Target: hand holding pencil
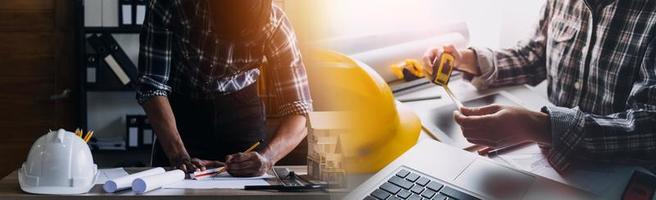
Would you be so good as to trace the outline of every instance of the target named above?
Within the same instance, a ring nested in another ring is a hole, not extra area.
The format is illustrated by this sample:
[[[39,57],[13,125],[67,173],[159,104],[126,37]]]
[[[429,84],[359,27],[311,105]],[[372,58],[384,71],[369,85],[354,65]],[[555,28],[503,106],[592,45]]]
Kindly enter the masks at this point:
[[[240,153],[233,154],[226,156],[226,166],[225,170],[229,172],[233,176],[242,177],[246,177],[259,176],[264,174],[274,165],[271,161],[264,156],[253,150],[261,143],[259,141],[244,152]]]

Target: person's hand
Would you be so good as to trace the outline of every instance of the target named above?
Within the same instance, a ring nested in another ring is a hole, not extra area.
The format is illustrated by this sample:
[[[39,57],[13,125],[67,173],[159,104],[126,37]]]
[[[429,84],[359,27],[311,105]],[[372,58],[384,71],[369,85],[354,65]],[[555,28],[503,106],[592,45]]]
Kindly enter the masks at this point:
[[[205,160],[197,158],[192,158],[191,161],[192,164],[199,170],[203,171],[208,169],[209,168],[217,168],[225,166],[225,163],[219,161],[211,160]]]
[[[196,158],[191,158],[187,155],[181,155],[183,156],[178,156],[172,159],[169,159],[172,167],[179,169],[187,173],[192,173],[199,170],[205,170],[208,168],[215,168],[219,167],[224,166],[224,163],[219,161],[204,160]]]
[[[459,111],[454,111],[454,116],[455,120],[461,127],[463,133],[469,142],[492,147],[501,147],[514,144],[525,141],[532,141],[544,144],[550,143],[551,137],[549,130],[549,119],[547,114],[540,112],[535,112],[519,107],[500,105],[494,105],[471,108],[463,107]]]
[[[271,161],[257,152],[250,152],[248,153],[241,153],[233,154],[226,156],[226,169],[232,176],[241,177],[247,177],[260,176],[266,173],[274,165]]]
[[[481,74],[476,61],[475,53],[470,49],[457,50],[453,45],[446,45],[441,48],[433,48],[429,49],[423,54],[424,71],[431,77],[433,72],[433,67],[439,67],[437,66],[433,66],[433,64],[437,58],[438,58],[444,53],[448,53],[452,54],[455,58],[454,67],[455,70],[461,71],[473,76],[477,76]]]

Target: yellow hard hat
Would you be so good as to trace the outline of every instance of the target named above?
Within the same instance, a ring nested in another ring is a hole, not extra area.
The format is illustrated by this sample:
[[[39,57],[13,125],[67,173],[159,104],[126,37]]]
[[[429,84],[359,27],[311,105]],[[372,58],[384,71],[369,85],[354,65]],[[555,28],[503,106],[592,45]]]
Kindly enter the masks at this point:
[[[321,50],[309,54],[307,69],[316,110],[343,111],[350,113],[344,120],[350,127],[343,139],[343,148],[346,157],[344,161],[348,173],[369,173],[378,171],[415,144],[416,144],[421,128],[421,124],[417,115],[411,110],[395,100],[390,88],[382,78],[372,69],[365,64],[336,52]]]

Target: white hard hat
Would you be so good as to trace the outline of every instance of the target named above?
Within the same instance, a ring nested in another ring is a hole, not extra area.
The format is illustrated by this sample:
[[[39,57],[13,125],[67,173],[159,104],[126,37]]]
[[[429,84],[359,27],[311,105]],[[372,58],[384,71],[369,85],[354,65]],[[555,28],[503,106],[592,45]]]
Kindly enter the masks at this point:
[[[18,173],[20,186],[22,190],[29,193],[42,194],[78,194],[88,192],[94,185],[97,173],[97,165],[94,164],[91,152],[85,141],[74,133],[59,129],[60,130],[50,132],[40,137],[32,146],[27,158]]]

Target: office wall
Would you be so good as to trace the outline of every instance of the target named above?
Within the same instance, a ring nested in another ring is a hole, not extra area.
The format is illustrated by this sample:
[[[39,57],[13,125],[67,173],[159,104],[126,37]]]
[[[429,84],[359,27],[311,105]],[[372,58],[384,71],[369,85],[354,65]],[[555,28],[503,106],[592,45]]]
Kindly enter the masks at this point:
[[[73,29],[70,0],[3,0],[0,4],[0,112],[0,131],[0,177],[3,177],[20,166],[25,159],[30,147],[35,140],[49,130],[61,127],[71,129],[75,125],[76,103],[74,88],[77,80],[73,61]],[[71,93],[54,98],[50,96],[59,93],[66,89],[71,89]]]

